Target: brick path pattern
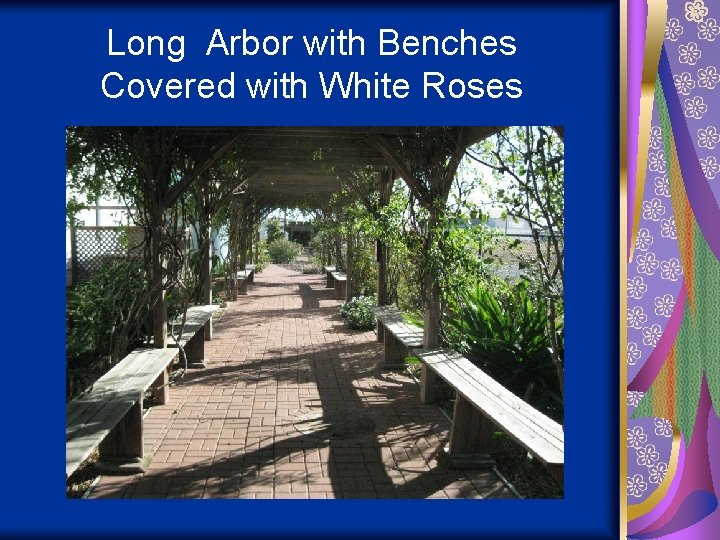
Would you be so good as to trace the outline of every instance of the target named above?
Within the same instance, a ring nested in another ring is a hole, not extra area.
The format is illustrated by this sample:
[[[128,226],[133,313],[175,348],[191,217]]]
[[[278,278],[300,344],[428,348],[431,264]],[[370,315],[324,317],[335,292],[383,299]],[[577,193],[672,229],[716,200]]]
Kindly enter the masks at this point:
[[[514,496],[492,471],[452,471],[437,463],[437,452],[447,440],[450,423],[437,407],[420,404],[418,385],[407,375],[379,370],[383,354],[374,332],[348,331],[338,313],[339,301],[332,299],[332,290],[325,288],[325,276],[307,275],[271,265],[248,288],[248,295],[231,304],[216,323],[213,341],[206,342],[207,369],[190,371],[171,389],[169,404],[151,408],[145,420],[145,449],[154,456],[146,473],[132,476],[102,476],[89,495],[94,498],[276,498],[288,499],[365,498],[509,498]],[[353,409],[374,420],[375,430],[359,437],[342,439],[317,437],[310,429],[298,429],[295,423],[311,414]]]

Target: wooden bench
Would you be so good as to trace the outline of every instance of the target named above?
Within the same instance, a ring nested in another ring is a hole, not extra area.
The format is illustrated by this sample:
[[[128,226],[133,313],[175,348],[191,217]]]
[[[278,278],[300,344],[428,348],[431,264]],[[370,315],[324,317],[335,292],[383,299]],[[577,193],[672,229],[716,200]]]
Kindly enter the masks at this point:
[[[327,277],[326,288],[334,288],[334,279],[332,275],[332,273],[336,271],[336,267],[334,266],[325,266],[324,265],[323,270]]]
[[[187,360],[188,368],[203,368],[207,367],[205,356],[205,341],[210,341],[212,338],[212,316],[219,306],[214,305],[190,306],[186,313],[186,320],[182,334],[178,337],[177,342],[171,337],[168,341],[168,347],[177,347],[178,343],[183,347]],[[179,321],[174,324],[179,325]]]
[[[417,355],[424,364],[456,391],[456,399],[449,443],[445,451],[451,466],[462,468],[494,464],[487,454],[489,442],[496,427],[500,429],[545,465],[562,485],[564,466],[564,434],[562,426],[538,411],[501,385],[467,359],[455,351],[444,349],[417,351]]]
[[[143,440],[143,402],[145,390],[152,389],[154,399],[157,404],[165,404],[169,396],[169,368],[178,355],[177,349],[139,349],[132,352],[93,384],[92,389],[66,404],[66,478],[70,476],[99,445],[101,458],[96,467],[102,470],[131,474],[144,471],[151,458],[144,455]]]
[[[346,274],[339,272],[332,272],[331,275],[333,279],[334,283],[334,299],[346,299],[347,283],[347,278]]]
[[[395,306],[390,306],[380,306],[373,309],[377,320],[378,341],[384,342],[384,358],[383,369],[397,369],[405,367],[404,358],[410,354],[416,349],[423,348],[423,330],[406,322],[401,313]]]

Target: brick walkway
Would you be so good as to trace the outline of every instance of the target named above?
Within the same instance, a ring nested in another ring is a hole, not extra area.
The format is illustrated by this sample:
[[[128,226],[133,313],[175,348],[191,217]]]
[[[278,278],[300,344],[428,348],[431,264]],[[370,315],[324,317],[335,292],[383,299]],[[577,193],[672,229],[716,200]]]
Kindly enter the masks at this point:
[[[377,370],[383,354],[373,332],[348,331],[336,311],[340,302],[332,299],[332,290],[324,288],[325,276],[304,275],[271,265],[249,287],[248,294],[229,306],[215,326],[214,340],[205,344],[209,368],[189,372],[179,384],[171,388],[169,405],[152,408],[145,420],[145,447],[154,456],[147,473],[133,476],[103,476],[94,488],[90,497],[177,498],[496,498],[513,496],[492,472],[446,470],[436,462],[437,451],[448,436],[449,422],[437,407],[420,404],[418,384],[406,376]],[[372,431],[356,438],[324,438],[310,416],[319,412],[351,411],[367,416],[361,425]]]

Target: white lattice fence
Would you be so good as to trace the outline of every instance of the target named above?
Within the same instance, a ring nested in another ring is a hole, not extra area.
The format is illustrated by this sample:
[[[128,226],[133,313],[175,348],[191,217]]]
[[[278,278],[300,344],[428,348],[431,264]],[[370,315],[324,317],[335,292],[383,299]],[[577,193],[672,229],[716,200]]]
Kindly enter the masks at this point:
[[[73,285],[87,280],[104,265],[114,260],[126,259],[130,258],[141,260],[143,253],[144,232],[141,227],[86,226],[88,227],[75,227],[72,231],[72,279]]]

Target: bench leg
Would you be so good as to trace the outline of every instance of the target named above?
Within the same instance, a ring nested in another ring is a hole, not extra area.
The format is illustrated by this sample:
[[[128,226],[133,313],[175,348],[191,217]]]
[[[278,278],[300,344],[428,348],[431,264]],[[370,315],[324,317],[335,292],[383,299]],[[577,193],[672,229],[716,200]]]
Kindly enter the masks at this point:
[[[204,328],[204,337],[205,341],[209,341],[212,340],[213,332],[212,315],[211,318],[205,323]]]
[[[495,462],[487,453],[494,430],[494,424],[484,416],[464,398],[458,394],[455,403],[449,445],[446,451],[449,466],[453,468],[480,468],[494,466]]]
[[[429,368],[424,364],[422,364],[421,369],[420,394],[420,399],[423,404],[434,404],[437,400],[436,391],[435,391],[437,380],[437,376],[433,370]]]
[[[252,270],[248,276],[247,280],[250,284],[254,283],[254,270]]]
[[[247,295],[247,279],[245,279],[238,283],[238,294],[243,295]]]
[[[205,360],[205,332],[197,332],[187,343],[184,348],[185,353],[187,358],[188,368],[207,368]]]
[[[564,487],[564,464],[556,464],[554,465],[547,465],[547,469],[559,484]]]
[[[326,284],[326,288],[334,288],[334,282],[333,284],[334,279],[330,273],[328,272],[326,276],[327,280]]]
[[[377,341],[381,343],[384,341],[384,326],[382,322],[378,320],[376,325],[377,335]]]
[[[384,360],[382,368],[388,370],[404,369],[405,365],[404,360],[407,355],[407,348],[389,332],[384,337]]]
[[[144,458],[143,437],[143,402],[142,394],[138,400],[114,429],[108,435],[100,445],[100,459],[95,466],[101,471],[125,474],[133,474],[144,471],[149,461]]]
[[[169,372],[168,368],[165,368],[154,382],[152,386],[153,390],[152,389],[153,398],[158,405],[163,405],[167,403],[169,399]]]

